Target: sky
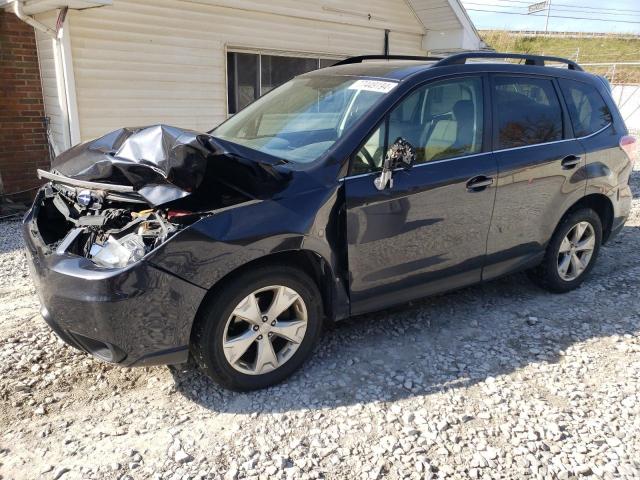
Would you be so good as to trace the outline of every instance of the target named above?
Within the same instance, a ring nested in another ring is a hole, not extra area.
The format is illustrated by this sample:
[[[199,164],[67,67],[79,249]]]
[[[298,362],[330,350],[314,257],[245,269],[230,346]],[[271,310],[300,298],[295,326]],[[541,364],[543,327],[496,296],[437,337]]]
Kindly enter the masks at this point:
[[[551,6],[549,24],[549,31],[572,32],[588,32],[629,33],[640,34],[640,0],[551,0]],[[541,0],[534,0],[530,2],[523,0],[460,0],[478,29],[539,30],[545,31],[546,11],[533,15],[527,15],[528,5],[536,3]],[[553,18],[556,17],[574,17],[572,18]]]

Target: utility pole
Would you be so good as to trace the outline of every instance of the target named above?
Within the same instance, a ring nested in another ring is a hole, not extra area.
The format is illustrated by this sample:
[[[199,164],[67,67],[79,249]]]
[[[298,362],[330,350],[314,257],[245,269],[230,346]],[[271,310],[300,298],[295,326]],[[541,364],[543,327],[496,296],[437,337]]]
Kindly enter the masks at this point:
[[[549,22],[551,7],[551,1],[553,0],[547,0],[547,12],[545,28],[545,33],[548,33]]]
[[[531,15],[544,12],[546,8],[547,15],[546,16],[545,33],[548,33],[550,15],[551,5],[551,0],[543,0],[528,6],[528,14]]]

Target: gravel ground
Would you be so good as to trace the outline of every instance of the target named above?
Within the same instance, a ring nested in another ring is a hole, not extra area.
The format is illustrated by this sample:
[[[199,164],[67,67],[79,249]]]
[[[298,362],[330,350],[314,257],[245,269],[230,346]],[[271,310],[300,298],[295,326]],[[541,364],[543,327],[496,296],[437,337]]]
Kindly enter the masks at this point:
[[[326,332],[310,362],[287,383],[258,393],[240,394],[221,390],[190,367],[127,370],[106,365],[61,344],[39,318],[37,299],[27,271],[17,222],[0,222],[0,479],[61,479],[316,478],[575,478],[636,478],[640,476],[640,299],[635,291],[640,273],[640,202],[635,200],[633,213],[620,237],[603,250],[590,280],[578,291],[558,296],[537,289],[522,274],[418,302],[406,307],[345,321]],[[632,179],[640,194],[640,171]]]

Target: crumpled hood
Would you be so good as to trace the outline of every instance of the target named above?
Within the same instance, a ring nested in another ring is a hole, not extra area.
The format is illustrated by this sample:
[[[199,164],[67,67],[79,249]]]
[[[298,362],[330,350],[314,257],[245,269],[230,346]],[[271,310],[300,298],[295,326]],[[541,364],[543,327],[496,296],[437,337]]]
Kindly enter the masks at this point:
[[[97,139],[76,146],[59,155],[53,162],[51,172],[76,180],[130,187],[150,205],[155,207],[192,195],[201,185],[205,187],[212,175],[217,180],[233,184],[252,197],[266,197],[284,188],[291,178],[290,172],[284,173],[275,168],[276,163],[254,158],[256,153],[240,152],[238,147],[207,134],[164,125],[155,125],[150,127],[122,128]]]
[[[198,187],[204,178],[208,156],[216,152],[209,135],[162,125],[148,127],[119,129],[95,140],[80,144],[60,154],[52,164],[52,171],[74,179],[80,180],[131,186],[152,205],[164,203],[184,197]]]

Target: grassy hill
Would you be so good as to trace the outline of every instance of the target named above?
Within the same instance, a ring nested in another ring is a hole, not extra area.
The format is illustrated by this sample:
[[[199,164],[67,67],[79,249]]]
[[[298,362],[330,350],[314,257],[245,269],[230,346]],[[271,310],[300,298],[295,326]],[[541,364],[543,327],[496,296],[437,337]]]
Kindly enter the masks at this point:
[[[613,65],[597,66],[590,66],[589,63],[605,63],[612,64],[616,63],[633,62],[640,63],[640,36],[624,35],[616,35],[596,36],[585,34],[551,36],[501,31],[482,31],[481,35],[489,47],[501,52],[543,54],[568,58],[583,64],[585,69],[605,76],[616,83],[640,83],[640,65],[616,65],[614,70]]]

